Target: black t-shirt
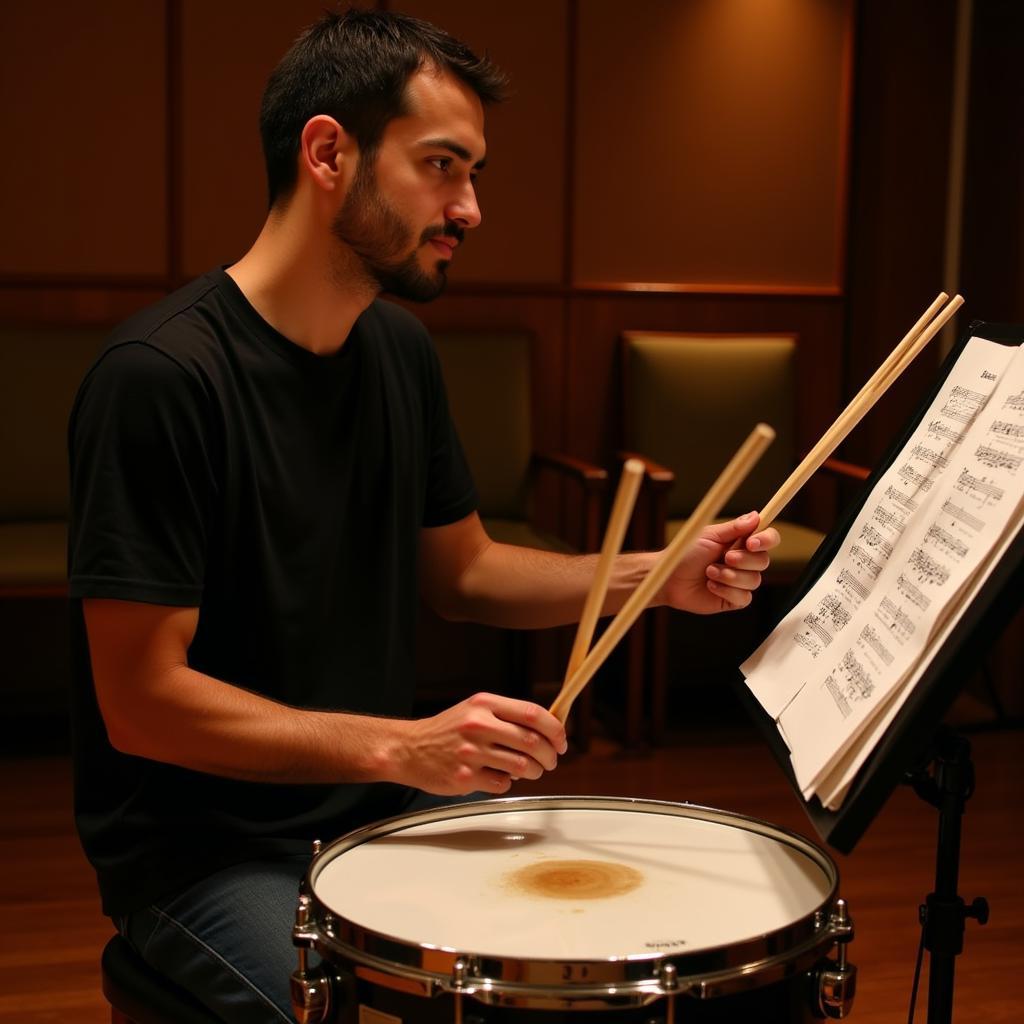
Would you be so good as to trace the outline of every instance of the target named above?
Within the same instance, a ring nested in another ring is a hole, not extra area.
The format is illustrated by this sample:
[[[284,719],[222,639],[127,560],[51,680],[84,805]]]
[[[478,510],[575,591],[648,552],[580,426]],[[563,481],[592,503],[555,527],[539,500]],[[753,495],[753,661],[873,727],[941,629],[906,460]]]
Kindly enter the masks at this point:
[[[69,568],[73,621],[76,818],[84,849],[97,870],[105,912],[116,916],[138,908],[227,863],[306,850],[312,837],[328,838],[389,812],[398,798],[398,787],[351,785],[273,785],[229,780],[119,753],[110,744],[96,703],[80,599],[98,597],[199,608],[198,628],[188,655],[192,668],[292,706],[405,716],[412,710],[417,545],[420,527],[452,523],[475,509],[475,492],[450,418],[437,360],[426,332],[413,316],[378,300],[360,317],[338,355],[319,357],[285,339],[260,317],[228,275],[217,269],[119,327],[82,384],[71,417],[69,434],[72,487]]]

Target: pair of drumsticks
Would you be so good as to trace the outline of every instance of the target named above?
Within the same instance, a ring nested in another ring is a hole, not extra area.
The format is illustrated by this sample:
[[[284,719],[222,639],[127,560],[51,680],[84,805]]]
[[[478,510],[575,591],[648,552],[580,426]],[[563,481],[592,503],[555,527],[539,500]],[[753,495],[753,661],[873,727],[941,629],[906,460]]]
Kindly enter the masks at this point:
[[[776,434],[768,424],[758,423],[637,588],[628,599],[591,650],[591,640],[605,600],[615,558],[619,555],[643,474],[643,464],[633,458],[625,461],[593,579],[586,599],[561,690],[549,710],[564,723],[576,698],[681,562],[689,547],[714,519],[761,456]],[[942,291],[761,511],[758,530],[768,527],[793,497],[914,359],[950,319],[965,300],[958,294],[943,307],[949,295]]]

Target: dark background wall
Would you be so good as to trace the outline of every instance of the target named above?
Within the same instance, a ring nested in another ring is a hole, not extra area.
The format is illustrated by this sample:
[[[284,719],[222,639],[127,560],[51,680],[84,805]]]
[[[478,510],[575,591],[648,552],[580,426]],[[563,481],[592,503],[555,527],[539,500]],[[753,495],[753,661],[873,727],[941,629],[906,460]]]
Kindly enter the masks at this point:
[[[617,337],[624,328],[797,332],[806,380],[799,399],[802,430],[812,442],[941,288],[965,292],[960,326],[974,318],[1024,321],[1024,116],[1017,56],[1024,41],[1024,6],[1011,0],[635,0],[412,0],[382,4],[436,21],[491,56],[512,74],[515,98],[488,114],[489,165],[480,182],[485,223],[460,253],[446,297],[418,311],[431,328],[527,328],[536,335],[534,432],[538,444],[606,462],[616,446]],[[0,325],[109,325],[188,278],[241,255],[261,225],[265,204],[256,114],[264,78],[300,28],[324,6],[313,0],[101,0],[93,4],[15,0],[0,10],[0,132],[6,156],[0,163]],[[842,453],[869,464],[879,457],[922,393],[941,354],[935,345],[850,438]]]

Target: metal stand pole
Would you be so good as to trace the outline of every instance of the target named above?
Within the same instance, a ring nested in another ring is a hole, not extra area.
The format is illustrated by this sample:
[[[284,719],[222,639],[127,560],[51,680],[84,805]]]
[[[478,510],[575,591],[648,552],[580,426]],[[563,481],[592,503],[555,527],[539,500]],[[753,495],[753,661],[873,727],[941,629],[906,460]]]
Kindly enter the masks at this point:
[[[974,918],[984,925],[988,919],[988,903],[983,897],[975,898],[969,907],[957,893],[962,819],[965,804],[974,789],[974,768],[967,739],[943,730],[935,739],[934,773],[920,772],[910,778],[918,795],[939,810],[935,890],[929,894],[919,911],[924,934],[924,947],[929,953],[929,973],[928,1024],[952,1024],[955,958],[962,952],[966,918]]]

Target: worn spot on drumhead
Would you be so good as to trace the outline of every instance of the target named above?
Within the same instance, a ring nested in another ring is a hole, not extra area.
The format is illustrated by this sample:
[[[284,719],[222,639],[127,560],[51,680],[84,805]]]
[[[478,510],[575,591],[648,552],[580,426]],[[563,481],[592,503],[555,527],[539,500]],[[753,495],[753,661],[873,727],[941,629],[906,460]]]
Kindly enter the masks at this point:
[[[507,874],[504,879],[506,885],[526,894],[554,899],[577,900],[592,900],[620,896],[633,890],[643,883],[644,877],[640,871],[626,865],[597,860],[545,860],[527,866]]]

